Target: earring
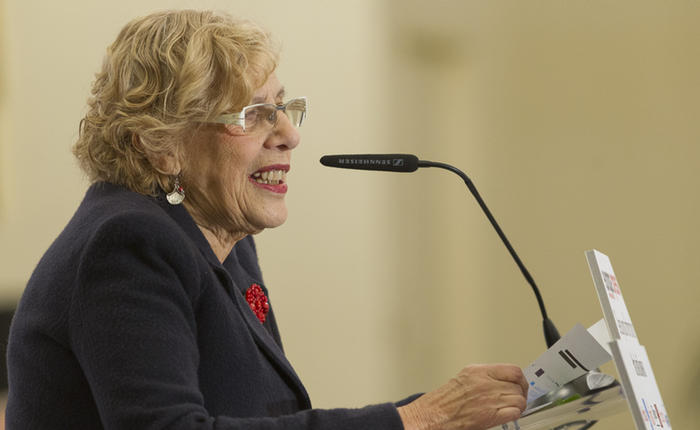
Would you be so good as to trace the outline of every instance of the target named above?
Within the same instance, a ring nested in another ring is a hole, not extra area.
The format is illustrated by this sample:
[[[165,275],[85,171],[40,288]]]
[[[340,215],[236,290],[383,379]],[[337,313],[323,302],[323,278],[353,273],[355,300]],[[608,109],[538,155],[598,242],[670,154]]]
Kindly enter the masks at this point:
[[[165,196],[171,205],[179,205],[184,201],[185,197],[185,192],[183,188],[180,184],[180,175],[178,174],[175,178],[174,183],[173,190]]]

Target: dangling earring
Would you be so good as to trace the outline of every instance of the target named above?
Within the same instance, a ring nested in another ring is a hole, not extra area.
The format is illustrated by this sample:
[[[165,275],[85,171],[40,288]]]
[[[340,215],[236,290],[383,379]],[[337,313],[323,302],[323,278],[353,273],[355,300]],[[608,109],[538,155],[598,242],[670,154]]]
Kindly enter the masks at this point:
[[[171,205],[179,205],[184,201],[185,197],[185,192],[183,188],[180,184],[180,175],[178,174],[175,178],[174,183],[173,190],[165,196]]]

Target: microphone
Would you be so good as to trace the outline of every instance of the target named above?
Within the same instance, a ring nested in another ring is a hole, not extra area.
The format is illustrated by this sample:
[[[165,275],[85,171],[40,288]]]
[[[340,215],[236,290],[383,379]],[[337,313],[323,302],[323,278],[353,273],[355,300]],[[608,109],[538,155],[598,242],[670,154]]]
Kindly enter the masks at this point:
[[[353,154],[349,155],[325,155],[319,160],[323,166],[351,169],[380,171],[403,172],[413,172],[417,170],[419,160],[415,155],[407,154]]]
[[[549,319],[538,287],[488,208],[470,179],[465,173],[455,167],[445,163],[420,160],[413,154],[348,154],[346,155],[325,155],[319,160],[324,166],[350,169],[399,172],[413,172],[422,167],[435,167],[450,171],[461,177],[501,239],[523,275],[535,294],[543,320],[543,329],[546,343],[548,348],[560,339],[560,335],[553,322]]]

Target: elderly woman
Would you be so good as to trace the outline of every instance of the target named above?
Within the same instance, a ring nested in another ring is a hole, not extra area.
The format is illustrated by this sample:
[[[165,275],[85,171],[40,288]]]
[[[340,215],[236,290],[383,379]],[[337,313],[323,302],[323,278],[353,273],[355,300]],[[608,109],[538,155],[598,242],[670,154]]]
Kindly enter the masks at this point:
[[[388,403],[357,409],[313,410],[307,393],[284,354],[251,235],[283,223],[287,215],[285,199],[291,151],[301,142],[297,131],[307,112],[306,98],[289,98],[274,72],[278,57],[268,34],[252,24],[210,12],[176,11],[155,14],[129,22],[112,44],[96,80],[74,152],[93,183],[72,219],[38,264],[19,305],[11,331],[8,356],[10,386],[6,425],[11,429],[481,429],[516,419],[524,408],[527,386],[518,367],[510,365],[470,366],[438,390],[394,404]]]

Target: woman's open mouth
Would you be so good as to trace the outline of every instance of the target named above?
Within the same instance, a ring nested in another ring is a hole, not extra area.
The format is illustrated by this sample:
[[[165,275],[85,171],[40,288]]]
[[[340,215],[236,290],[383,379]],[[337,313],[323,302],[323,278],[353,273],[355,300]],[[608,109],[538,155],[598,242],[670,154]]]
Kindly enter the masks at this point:
[[[287,193],[286,174],[289,169],[289,165],[274,165],[272,166],[267,166],[255,172],[249,176],[249,180],[257,186],[271,191],[277,193]]]
[[[252,177],[257,183],[271,185],[277,185],[285,182],[286,176],[286,172],[282,170],[270,170],[261,172],[260,171],[253,173]]]

